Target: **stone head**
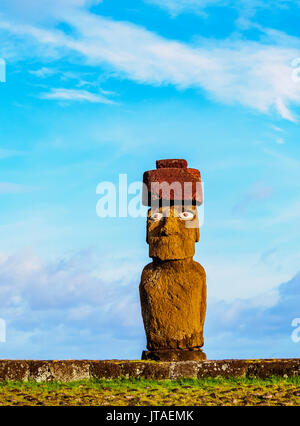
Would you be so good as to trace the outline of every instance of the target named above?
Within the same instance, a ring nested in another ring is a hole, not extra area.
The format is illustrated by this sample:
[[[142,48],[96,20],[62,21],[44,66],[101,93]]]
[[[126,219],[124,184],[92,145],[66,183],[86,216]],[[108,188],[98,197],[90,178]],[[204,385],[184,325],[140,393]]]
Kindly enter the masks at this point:
[[[196,205],[202,205],[203,199],[201,180],[201,175],[199,170],[187,167],[187,161],[183,159],[167,159],[156,161],[156,170],[150,170],[145,172],[143,178],[143,204],[150,207],[147,220],[147,241],[149,245],[149,256],[154,259],[165,260],[178,260],[193,257],[195,250],[195,244],[199,239],[199,225],[197,209]]]
[[[149,257],[161,260],[178,260],[193,257],[195,252],[195,242],[199,242],[199,225],[197,207],[191,204],[189,205],[177,205],[161,207],[149,209],[147,220],[147,242],[149,245]]]

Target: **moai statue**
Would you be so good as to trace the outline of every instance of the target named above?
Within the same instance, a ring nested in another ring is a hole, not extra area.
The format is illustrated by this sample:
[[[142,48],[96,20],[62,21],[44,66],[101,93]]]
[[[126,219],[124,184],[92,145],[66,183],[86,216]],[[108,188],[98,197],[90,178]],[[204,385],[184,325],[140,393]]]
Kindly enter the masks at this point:
[[[166,361],[197,360],[206,360],[206,355],[201,349],[204,343],[203,336],[203,328],[206,311],[206,276],[204,268],[198,263],[193,260],[195,249],[195,242],[199,242],[199,226],[198,215],[196,206],[202,203],[202,191],[200,171],[188,168],[186,160],[161,160],[156,162],[157,169],[144,172],[144,179],[143,204],[149,206],[147,222],[147,242],[149,246],[149,256],[154,260],[143,269],[139,290],[143,320],[147,338],[147,351],[143,351],[142,359],[148,359]]]

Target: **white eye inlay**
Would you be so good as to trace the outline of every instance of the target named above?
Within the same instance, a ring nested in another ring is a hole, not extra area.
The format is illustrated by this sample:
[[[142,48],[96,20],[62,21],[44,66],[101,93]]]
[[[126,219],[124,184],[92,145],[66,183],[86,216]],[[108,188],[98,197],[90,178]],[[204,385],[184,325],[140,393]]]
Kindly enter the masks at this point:
[[[158,212],[155,213],[150,216],[150,219],[153,221],[159,221],[163,216],[163,214]]]
[[[182,212],[178,215],[180,219],[185,220],[185,221],[188,220],[192,220],[194,217],[194,213],[193,213],[189,211],[184,211]]]

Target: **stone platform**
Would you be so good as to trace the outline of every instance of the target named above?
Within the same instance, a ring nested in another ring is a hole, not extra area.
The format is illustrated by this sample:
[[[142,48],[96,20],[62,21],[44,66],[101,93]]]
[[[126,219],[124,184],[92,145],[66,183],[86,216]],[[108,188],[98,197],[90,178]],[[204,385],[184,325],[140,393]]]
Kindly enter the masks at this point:
[[[149,361],[109,360],[98,361],[90,360],[68,360],[50,361],[28,360],[0,360],[0,381],[33,381],[37,382],[50,381],[61,381],[66,382],[87,379],[114,379],[123,377],[128,378],[141,378],[158,380],[165,379],[197,378],[222,377],[251,377],[266,378],[274,375],[284,377],[288,377],[300,375],[300,358],[292,359],[223,360],[163,362]]]

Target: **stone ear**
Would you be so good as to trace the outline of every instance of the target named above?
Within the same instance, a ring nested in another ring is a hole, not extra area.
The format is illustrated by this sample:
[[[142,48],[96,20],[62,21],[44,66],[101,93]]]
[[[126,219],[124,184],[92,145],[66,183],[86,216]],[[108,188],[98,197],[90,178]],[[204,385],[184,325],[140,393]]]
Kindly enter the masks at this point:
[[[149,212],[152,210],[150,209],[149,208],[146,222],[146,241],[148,245],[149,243],[149,238],[148,231],[148,227],[149,221],[148,223]]]
[[[196,242],[199,242],[200,236],[200,231],[198,227],[194,230],[196,231],[195,234],[196,234],[195,239]]]

